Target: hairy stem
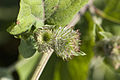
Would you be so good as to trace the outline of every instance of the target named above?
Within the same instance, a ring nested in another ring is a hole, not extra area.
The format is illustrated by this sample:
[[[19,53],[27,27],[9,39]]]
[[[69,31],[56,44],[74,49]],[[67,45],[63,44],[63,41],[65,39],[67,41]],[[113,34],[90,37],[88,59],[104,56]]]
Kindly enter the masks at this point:
[[[47,53],[43,53],[42,57],[37,66],[37,68],[36,68],[34,73],[31,79],[32,80],[38,80],[44,68],[48,61],[54,50],[53,49],[49,50]]]

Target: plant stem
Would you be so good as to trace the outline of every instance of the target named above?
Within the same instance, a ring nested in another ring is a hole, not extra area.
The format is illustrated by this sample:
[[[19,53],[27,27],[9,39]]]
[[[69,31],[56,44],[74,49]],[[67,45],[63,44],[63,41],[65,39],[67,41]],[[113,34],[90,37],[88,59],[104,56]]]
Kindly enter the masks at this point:
[[[44,68],[48,61],[54,50],[53,49],[49,50],[47,53],[43,53],[42,57],[39,62],[35,71],[31,79],[32,80],[38,80]]]

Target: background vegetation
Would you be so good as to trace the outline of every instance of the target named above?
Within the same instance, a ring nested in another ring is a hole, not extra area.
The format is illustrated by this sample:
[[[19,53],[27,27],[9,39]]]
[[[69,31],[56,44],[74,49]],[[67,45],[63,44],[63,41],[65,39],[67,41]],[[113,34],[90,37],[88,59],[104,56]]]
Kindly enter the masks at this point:
[[[57,54],[53,54],[45,68],[40,78],[40,80],[120,80],[120,71],[119,64],[120,66],[120,62],[119,58],[117,61],[117,65],[115,64],[111,64],[112,62],[115,63],[113,59],[108,59],[105,54],[109,54],[103,51],[105,43],[104,45],[103,43],[102,50],[99,46],[99,42],[105,38],[109,40],[115,36],[120,36],[120,0],[93,0],[95,1],[90,0],[87,5],[81,9],[79,13],[77,14],[77,18],[75,18],[75,22],[79,17],[79,20],[75,26],[74,28],[75,30],[79,30],[81,34],[80,36],[81,42],[81,50],[85,52],[88,55],[84,56],[81,56],[75,57],[71,60],[67,61],[64,61],[60,58],[55,55]],[[29,76],[30,78],[32,71],[33,73],[33,68],[37,63],[37,62],[41,55],[37,52],[33,57],[26,59],[25,59],[20,55],[18,51],[18,47],[20,43],[20,40],[15,38],[13,35],[11,35],[6,31],[9,26],[14,22],[16,22],[16,20],[19,10],[19,0],[0,0],[0,78],[4,80],[5,78],[8,80],[29,80]],[[120,57],[120,51],[118,51],[118,55],[116,56]],[[57,24],[61,24],[63,25],[66,24],[61,22]],[[49,19],[47,23],[50,23]],[[106,49],[105,51],[109,48],[104,48]],[[107,55],[108,57],[111,55]],[[117,68],[115,67],[118,66]]]

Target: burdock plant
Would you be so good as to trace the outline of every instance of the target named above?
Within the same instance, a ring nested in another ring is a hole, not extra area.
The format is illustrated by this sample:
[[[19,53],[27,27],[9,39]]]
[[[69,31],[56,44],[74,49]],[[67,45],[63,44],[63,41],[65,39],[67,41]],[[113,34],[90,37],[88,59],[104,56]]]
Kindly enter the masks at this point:
[[[78,31],[74,31],[72,28],[64,27],[69,24],[74,15],[80,10],[80,8],[88,2],[88,0],[72,0],[74,1],[68,0],[67,1],[61,0],[21,0],[20,3],[20,8],[16,24],[8,28],[8,32],[12,34],[12,35],[19,36],[19,37],[21,40],[21,42],[19,48],[19,52],[26,58],[30,57],[36,52],[42,53],[42,57],[32,77],[32,80],[38,80],[48,60],[54,51],[58,56],[59,56],[65,60],[70,59],[71,59],[72,56],[77,56],[80,54],[84,55],[86,54],[81,51],[80,50],[80,36]]]
[[[64,59],[71,58],[71,56],[78,56],[80,53],[80,33],[77,31],[75,31],[71,28],[66,27],[52,28],[54,29],[47,27],[49,26],[45,27],[44,25],[43,29],[38,29],[35,33],[36,40],[38,45],[38,50],[39,52],[43,52],[43,53],[48,51],[52,49],[54,50],[56,54]]]

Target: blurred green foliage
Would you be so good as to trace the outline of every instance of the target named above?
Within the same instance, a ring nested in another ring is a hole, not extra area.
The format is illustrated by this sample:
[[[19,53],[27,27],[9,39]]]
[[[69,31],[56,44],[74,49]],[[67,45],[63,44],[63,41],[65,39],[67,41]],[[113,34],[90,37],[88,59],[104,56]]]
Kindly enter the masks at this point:
[[[96,54],[94,50],[94,46],[95,46],[97,42],[98,42],[103,38],[96,39],[100,37],[97,35],[96,25],[95,21],[94,21],[92,13],[88,10],[81,16],[81,18],[74,28],[76,30],[78,29],[81,34],[80,38],[81,42],[81,48],[79,48],[87,54],[86,56],[73,57],[73,59],[68,61],[64,61],[53,53],[53,54],[45,68],[39,80],[120,80],[120,70],[115,70],[108,65],[104,62],[104,57],[98,56],[100,57],[96,57]],[[18,5],[20,1],[16,0],[11,0],[13,1],[5,0],[0,0],[0,49],[0,78],[6,77],[7,78],[16,80],[29,80],[33,71],[34,71],[36,65],[39,60],[41,55],[37,53],[32,57],[27,59],[21,58],[21,57],[18,52],[19,40],[14,38],[9,33],[5,31],[9,25],[16,20],[19,9]],[[95,16],[100,17],[102,20],[101,26],[105,32],[109,32],[113,34],[113,36],[120,36],[120,22],[119,24],[120,18],[120,0],[95,0],[94,2],[94,6],[102,11],[102,13],[108,15],[104,17],[99,15],[100,14],[95,13]],[[63,8],[67,8],[67,6],[61,6],[56,12],[54,16],[53,14],[51,19],[50,17],[46,23],[57,24],[57,25],[61,24],[65,26],[67,22],[67,25],[72,18],[73,14],[72,12],[77,12],[76,10],[69,8],[71,9],[67,11],[63,10]],[[52,7],[48,6],[51,9],[48,9],[49,13],[48,12],[47,16],[52,16],[48,13],[54,14],[53,13]],[[48,2],[52,5],[56,5],[58,0],[55,0],[56,4],[54,3],[50,3],[53,1],[48,0]],[[15,67],[16,69],[11,71],[11,67],[15,62]],[[68,12],[72,14],[70,17],[68,14]],[[79,6],[77,2],[76,3],[72,5],[77,5]],[[58,16],[58,20],[55,19],[56,16]],[[13,72],[16,71],[16,72],[14,76]],[[53,9],[57,9],[57,5],[56,7]],[[77,8],[81,8],[79,7],[74,7]],[[69,0],[67,0],[69,4]],[[66,13],[64,16],[64,12]],[[62,9],[63,13],[62,15]],[[46,12],[47,14],[47,9]],[[70,18],[68,19],[65,18]],[[112,21],[110,20],[113,19]],[[16,78],[18,75],[17,79]]]
[[[120,22],[120,13],[119,15],[120,11],[120,0],[111,0],[107,2],[109,3],[107,4],[106,5],[106,6],[104,10],[105,14],[106,14],[111,17],[112,17]]]

